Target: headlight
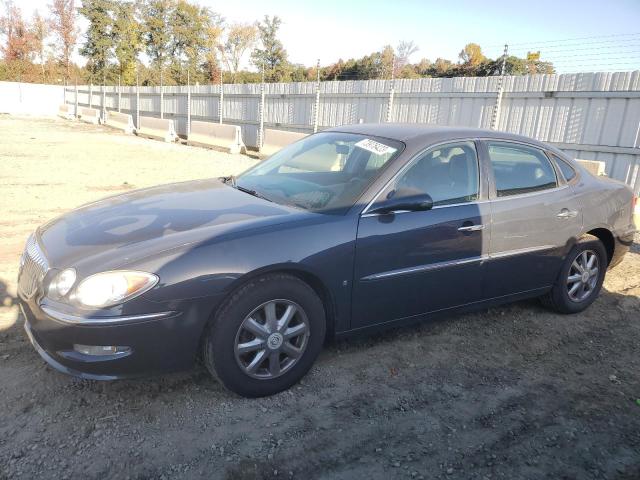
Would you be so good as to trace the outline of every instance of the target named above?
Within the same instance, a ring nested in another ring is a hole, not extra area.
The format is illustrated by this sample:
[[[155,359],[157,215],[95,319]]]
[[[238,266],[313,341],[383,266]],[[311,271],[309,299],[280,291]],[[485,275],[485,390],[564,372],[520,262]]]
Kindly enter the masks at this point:
[[[83,280],[74,291],[71,300],[81,306],[91,308],[101,308],[111,306],[126,301],[147,291],[157,284],[159,278],[155,275],[149,273],[136,271],[111,271],[93,275]]]
[[[59,299],[65,296],[71,289],[75,283],[76,279],[76,271],[72,268],[64,270],[54,277],[54,278],[49,285],[48,290],[48,296],[54,299]]]

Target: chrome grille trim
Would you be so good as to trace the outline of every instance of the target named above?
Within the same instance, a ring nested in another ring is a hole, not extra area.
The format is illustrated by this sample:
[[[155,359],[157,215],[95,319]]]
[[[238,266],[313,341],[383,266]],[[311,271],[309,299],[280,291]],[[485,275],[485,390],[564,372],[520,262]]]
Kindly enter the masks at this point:
[[[27,241],[21,260],[21,264],[18,281],[18,287],[19,291],[24,297],[29,298],[33,297],[41,286],[45,275],[49,269],[49,264],[44,254],[38,244],[35,235],[31,235]]]

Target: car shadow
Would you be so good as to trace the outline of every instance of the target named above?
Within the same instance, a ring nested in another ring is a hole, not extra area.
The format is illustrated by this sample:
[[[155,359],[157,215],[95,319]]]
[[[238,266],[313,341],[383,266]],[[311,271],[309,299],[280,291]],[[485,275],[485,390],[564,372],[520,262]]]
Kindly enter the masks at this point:
[[[4,307],[5,308],[10,308],[18,304],[18,299],[14,296],[9,293],[7,284],[4,281],[0,280],[0,308]]]

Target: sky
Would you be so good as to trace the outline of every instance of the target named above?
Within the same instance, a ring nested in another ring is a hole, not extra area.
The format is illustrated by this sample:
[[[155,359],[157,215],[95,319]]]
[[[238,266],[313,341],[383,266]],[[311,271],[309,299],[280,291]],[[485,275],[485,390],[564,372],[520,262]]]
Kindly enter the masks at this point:
[[[552,60],[558,72],[609,70],[640,70],[640,0],[533,0],[526,2],[515,0],[478,1],[460,0],[396,0],[392,1],[340,0],[307,1],[299,0],[193,0],[221,14],[228,22],[252,22],[266,15],[278,15],[283,21],[280,36],[288,52],[290,61],[310,66],[320,59],[323,66],[341,59],[357,58],[375,51],[388,44],[395,46],[401,41],[413,41],[420,49],[411,59],[414,63],[425,57],[432,61],[439,57],[455,61],[465,44],[472,42],[480,44],[486,56],[495,58],[501,55],[505,43],[509,44],[511,53],[524,57],[528,51],[542,50],[542,59]],[[15,0],[27,14],[36,8],[45,9],[50,0]]]

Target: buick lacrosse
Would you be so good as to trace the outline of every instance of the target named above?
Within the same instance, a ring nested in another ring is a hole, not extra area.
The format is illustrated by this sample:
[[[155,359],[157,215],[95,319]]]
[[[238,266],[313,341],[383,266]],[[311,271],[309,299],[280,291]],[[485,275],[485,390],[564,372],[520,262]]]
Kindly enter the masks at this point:
[[[39,227],[28,240],[20,263],[19,294],[27,335],[43,359],[59,371],[86,378],[105,380],[187,368],[198,358],[229,389],[243,396],[267,396],[292,386],[310,369],[326,339],[427,319],[442,314],[538,296],[550,308],[567,315],[587,308],[597,298],[607,269],[619,264],[634,236],[632,191],[626,185],[601,177],[596,178],[556,148],[529,138],[492,131],[391,124],[334,127],[292,144],[238,176],[165,185],[107,198],[74,210]]]

